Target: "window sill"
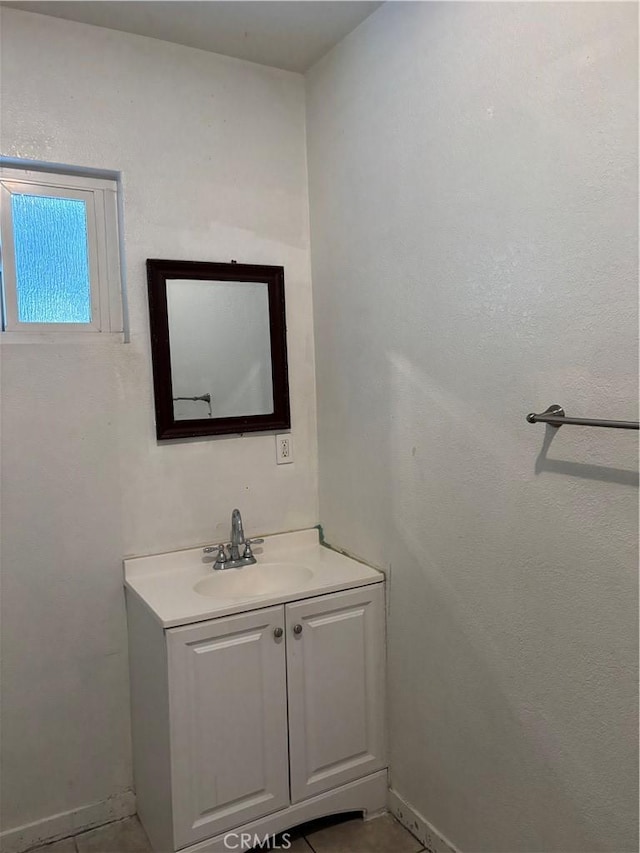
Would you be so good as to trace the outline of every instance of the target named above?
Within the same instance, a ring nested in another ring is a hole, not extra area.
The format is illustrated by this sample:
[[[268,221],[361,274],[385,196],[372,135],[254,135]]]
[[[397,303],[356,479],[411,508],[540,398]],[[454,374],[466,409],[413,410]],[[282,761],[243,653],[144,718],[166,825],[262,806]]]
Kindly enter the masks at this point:
[[[15,344],[71,344],[84,343],[96,345],[128,342],[124,332],[89,332],[67,331],[45,332],[1,331],[0,336],[0,345]]]

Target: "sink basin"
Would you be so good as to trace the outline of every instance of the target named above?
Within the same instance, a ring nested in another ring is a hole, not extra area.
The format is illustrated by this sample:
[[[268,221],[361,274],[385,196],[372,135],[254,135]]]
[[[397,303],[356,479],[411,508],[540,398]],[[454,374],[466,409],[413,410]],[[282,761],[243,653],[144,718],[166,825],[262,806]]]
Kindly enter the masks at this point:
[[[256,564],[240,568],[214,571],[212,557],[204,558],[202,547],[127,559],[124,564],[126,593],[143,602],[160,624],[166,629],[234,614],[254,608],[281,604],[309,597],[341,591],[383,581],[383,574],[336,551],[320,545],[318,528],[264,537]]]
[[[313,578],[313,571],[305,566],[286,563],[260,563],[235,569],[228,569],[216,571],[209,576],[198,581],[193,587],[194,591],[200,595],[225,599],[240,599],[279,593],[308,582]]]

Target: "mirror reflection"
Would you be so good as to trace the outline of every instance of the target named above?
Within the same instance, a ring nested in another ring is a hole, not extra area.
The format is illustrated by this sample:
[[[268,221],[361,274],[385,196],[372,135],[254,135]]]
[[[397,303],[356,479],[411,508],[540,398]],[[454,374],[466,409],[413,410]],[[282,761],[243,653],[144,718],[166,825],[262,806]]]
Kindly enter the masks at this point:
[[[174,421],[210,418],[225,418],[269,414],[274,412],[272,365],[270,336],[268,283],[264,282],[184,279],[166,279],[166,286]]]

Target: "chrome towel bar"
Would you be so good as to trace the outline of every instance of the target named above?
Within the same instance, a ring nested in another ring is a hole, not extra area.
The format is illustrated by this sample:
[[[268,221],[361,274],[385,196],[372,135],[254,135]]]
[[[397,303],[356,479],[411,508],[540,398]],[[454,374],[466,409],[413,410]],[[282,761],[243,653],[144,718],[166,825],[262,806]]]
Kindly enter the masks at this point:
[[[558,427],[566,424],[621,429],[632,429],[636,430],[640,429],[640,423],[636,421],[627,421],[604,419],[594,419],[566,417],[564,409],[559,404],[553,404],[547,408],[544,412],[538,414],[531,413],[526,416],[526,420],[530,423],[547,423],[553,426]]]

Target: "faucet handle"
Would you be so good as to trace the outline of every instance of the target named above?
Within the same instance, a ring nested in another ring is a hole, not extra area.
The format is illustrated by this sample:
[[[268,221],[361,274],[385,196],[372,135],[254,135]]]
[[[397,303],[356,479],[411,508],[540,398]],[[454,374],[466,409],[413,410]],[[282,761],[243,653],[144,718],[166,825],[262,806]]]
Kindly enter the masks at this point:
[[[215,552],[220,555],[221,549],[228,548],[230,547],[230,543],[220,543],[219,545],[215,545],[203,547],[203,553],[208,554]]]
[[[245,546],[243,554],[243,558],[249,558],[253,557],[253,554],[251,546],[254,545],[261,544],[264,542],[264,538],[257,538],[253,539],[249,539],[245,540]]]
[[[218,550],[215,563],[213,568],[217,570],[226,568],[225,564],[230,561],[225,551],[225,545],[226,544],[222,543],[218,546]]]

